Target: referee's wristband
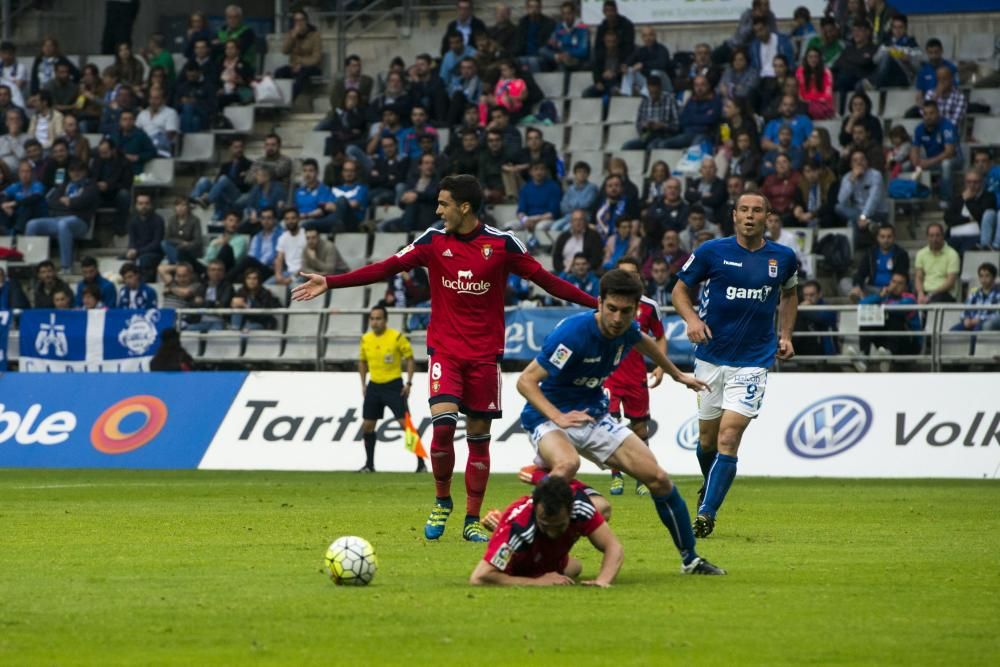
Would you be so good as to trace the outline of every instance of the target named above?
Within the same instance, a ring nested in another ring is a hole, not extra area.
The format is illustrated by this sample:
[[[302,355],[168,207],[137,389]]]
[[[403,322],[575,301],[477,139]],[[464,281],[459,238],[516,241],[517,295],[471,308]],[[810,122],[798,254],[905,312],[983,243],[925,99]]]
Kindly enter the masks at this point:
[[[405,386],[412,386],[412,382],[410,381],[409,381],[405,383]]]

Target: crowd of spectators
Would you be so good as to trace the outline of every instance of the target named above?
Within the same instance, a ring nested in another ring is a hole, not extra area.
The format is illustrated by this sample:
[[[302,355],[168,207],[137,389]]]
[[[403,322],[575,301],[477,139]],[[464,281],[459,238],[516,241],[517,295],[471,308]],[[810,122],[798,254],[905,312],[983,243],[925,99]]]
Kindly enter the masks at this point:
[[[803,279],[814,279],[818,269],[803,242],[822,228],[846,229],[858,265],[845,295],[859,303],[912,298],[914,303],[961,300],[961,253],[976,249],[1000,249],[1000,172],[987,148],[967,149],[969,104],[938,38],[919,43],[909,32],[909,19],[881,0],[834,2],[818,20],[801,6],[785,33],[765,0],[756,0],[742,13],[735,33],[719,45],[699,44],[690,52],[671,52],[652,26],[637,27],[609,0],[595,29],[582,23],[575,2],[545,8],[540,0],[527,0],[519,20],[505,4],[497,6],[491,22],[476,16],[470,0],[459,0],[436,49],[407,63],[397,56],[386,72],[366,72],[361,57],[350,54],[331,75],[328,113],[314,128],[328,134],[323,155],[287,155],[277,134],[266,135],[263,155],[251,161],[242,138],[232,138],[216,174],[200,178],[168,215],[157,214],[151,194],[133,190],[151,159],[176,156],[185,134],[222,128],[224,106],[253,103],[255,86],[264,74],[291,80],[297,97],[322,73],[322,39],[304,10],[292,11],[279,48],[289,59],[272,73],[261,72],[257,37],[236,4],[225,8],[225,24],[213,31],[202,13],[192,13],[182,48],[186,62],[176,71],[163,34],[152,34],[140,50],[125,39],[114,45],[114,62],[101,72],[91,63],[80,69],[48,38],[30,68],[18,63],[15,44],[0,43],[0,233],[51,236],[59,246],[59,263],[39,268],[35,295],[48,305],[63,288],[51,281],[75,274],[76,243],[91,234],[98,207],[113,208],[112,231],[126,239],[119,294],[98,283],[92,257],[78,262],[83,277],[71,304],[265,307],[267,284],[290,285],[300,269],[328,272],[349,270],[335,245],[339,232],[419,232],[436,223],[437,185],[445,175],[476,174],[486,190],[485,220],[526,237],[531,250],[551,257],[550,269],[592,293],[600,275],[624,256],[636,257],[650,297],[667,307],[676,274],[702,242],[732,233],[732,207],[742,191],[761,191],[771,202],[768,236],[796,250]],[[572,159],[543,126],[560,122],[563,109],[545,98],[535,78],[542,72],[590,72],[585,98],[639,97],[634,138],[612,147],[607,165]],[[912,263],[890,223],[889,186],[898,181],[933,185],[929,198],[943,213]],[[878,114],[883,90],[911,89],[915,131]],[[631,174],[619,151],[674,149],[684,156],[675,164],[653,160],[647,173]],[[412,305],[427,301],[418,272],[389,284],[386,297]],[[989,265],[983,265],[975,303],[990,303]],[[242,328],[267,327],[275,320],[247,315],[232,322]],[[804,282],[804,301],[825,303],[819,282]],[[207,329],[224,325],[218,317],[186,319],[185,326]],[[198,208],[211,209],[213,235],[206,235],[195,213]],[[22,300],[6,276],[0,279],[0,299]],[[510,284],[509,301],[531,298],[530,285]],[[399,206],[399,216],[373,221],[372,208]],[[988,328],[985,317],[962,317],[965,329]],[[815,349],[836,350],[836,339],[817,336]],[[822,319],[802,325],[826,332],[830,323]],[[147,283],[162,282],[159,298]]]

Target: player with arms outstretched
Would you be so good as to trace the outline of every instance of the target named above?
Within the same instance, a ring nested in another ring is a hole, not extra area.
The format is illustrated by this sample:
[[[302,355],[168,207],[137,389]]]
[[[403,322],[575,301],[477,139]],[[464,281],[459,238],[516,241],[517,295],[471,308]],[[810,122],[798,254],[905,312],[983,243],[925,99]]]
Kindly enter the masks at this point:
[[[797,261],[794,250],[763,238],[769,203],[761,193],[743,193],[733,210],[734,236],[706,242],[695,251],[684,266],[672,294],[672,303],[686,323],[689,340],[696,345],[695,375],[710,386],[708,393],[699,396],[699,444],[696,452],[705,481],[694,526],[697,537],[707,537],[714,529],[716,516],[736,475],[737,454],[744,431],[760,409],[766,386],[768,370],[776,356],[784,361],[795,356],[791,338],[797,312]],[[693,305],[690,290],[704,283],[698,312]],[[776,308],[779,316],[780,336],[776,336],[774,322]]]
[[[510,505],[498,520],[484,556],[478,563],[469,579],[472,584],[519,585],[547,586],[572,584],[582,571],[581,561],[569,556],[570,550],[580,537],[586,536],[594,547],[603,554],[602,564],[596,578],[581,583],[606,588],[611,585],[623,562],[623,549],[620,542],[588,496],[584,485],[576,481],[567,481],[559,477],[548,477],[538,484],[531,495],[520,498]]]
[[[521,414],[521,422],[538,454],[551,476],[572,479],[578,471],[581,454],[601,466],[621,469],[648,487],[660,519],[669,532],[681,556],[683,573],[717,575],[726,572],[697,555],[687,506],[667,474],[658,464],[651,450],[631,431],[608,415],[608,401],[602,389],[603,383],[633,346],[649,357],[673,379],[696,391],[707,388],[704,383],[679,371],[662,352],[653,339],[639,331],[635,316],[642,291],[640,280],[625,271],[614,269],[602,276],[598,311],[571,316],[562,321],[546,339],[539,354],[520,375],[516,387],[528,401]]]
[[[440,181],[437,213],[443,221],[445,229],[430,229],[390,258],[342,275],[303,274],[307,280],[292,291],[293,300],[308,300],[321,295],[329,289],[375,283],[418,266],[427,267],[431,290],[431,321],[428,332],[430,403],[433,427],[431,462],[436,488],[436,501],[424,528],[426,539],[440,539],[452,510],[451,481],[455,465],[454,438],[459,412],[465,413],[469,454],[466,469],[466,515],[463,538],[484,543],[489,538],[478,520],[490,470],[490,421],[501,416],[501,380],[500,363],[505,345],[504,299],[508,276],[512,273],[530,280],[557,298],[594,308],[597,300],[542,268],[515,236],[482,224],[477,217],[484,197],[479,183],[473,176],[457,175]]]
[[[604,386],[609,395],[609,413],[617,417],[623,416],[629,419],[629,428],[648,445],[649,389],[654,388],[662,382],[663,369],[657,366],[651,374],[652,384],[648,384],[645,358],[638,350],[632,349],[605,382]],[[646,296],[641,296],[636,315],[640,331],[650,336],[666,356],[666,341],[657,303]],[[635,258],[626,256],[619,259],[616,266],[640,279],[640,264]],[[612,469],[611,495],[621,495],[624,490],[624,481],[620,471]],[[648,488],[636,480],[636,495],[648,495]]]

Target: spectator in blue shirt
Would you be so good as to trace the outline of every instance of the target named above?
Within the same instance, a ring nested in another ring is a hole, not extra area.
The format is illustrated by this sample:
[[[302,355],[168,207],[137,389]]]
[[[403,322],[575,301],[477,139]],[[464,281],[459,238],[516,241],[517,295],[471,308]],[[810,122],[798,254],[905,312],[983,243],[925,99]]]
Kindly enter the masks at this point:
[[[537,67],[533,60],[538,57],[540,49],[545,46],[556,27],[555,21],[542,13],[542,0],[526,0],[525,6],[526,12],[519,22],[515,34],[512,55],[530,67]]]
[[[861,353],[868,354],[872,345],[885,348],[893,355],[918,354],[922,345],[921,337],[908,334],[922,329],[921,317],[918,311],[886,310],[884,326],[878,327],[859,327],[863,331],[889,331],[908,332],[903,335],[875,337],[860,336]],[[894,270],[889,284],[878,294],[867,296],[861,300],[861,304],[908,305],[917,303],[916,297],[908,290],[909,276]]]
[[[454,77],[448,86],[448,92],[450,99],[450,107],[448,117],[449,126],[459,125],[466,110],[469,105],[478,105],[482,91],[482,87],[475,59],[468,57],[462,59],[458,65],[458,75]]]
[[[590,55],[589,33],[586,25],[577,19],[576,12],[576,7],[573,2],[567,1],[561,4],[560,9],[561,21],[557,26],[547,44],[539,49],[539,59],[545,69],[558,69],[562,71],[576,71],[585,69]]]
[[[575,254],[569,271],[565,271],[559,275],[559,277],[585,292],[595,297],[599,296],[599,278],[592,272],[588,256],[582,252]]]
[[[560,214],[561,193],[558,183],[550,177],[548,169],[543,161],[533,161],[529,168],[530,180],[520,189],[517,210],[517,219],[506,224],[506,228],[519,230],[526,229],[532,233],[532,239],[536,246],[538,242],[534,235],[536,225],[541,222],[555,220]]]
[[[885,222],[880,225],[877,232],[876,245],[870,248],[859,264],[853,279],[854,284],[849,294],[852,301],[857,302],[867,295],[878,294],[888,285],[894,272],[909,274],[910,263],[908,252],[895,242],[895,230],[891,223]]]
[[[952,331],[979,331],[983,330],[994,331],[1000,331],[1000,310],[978,309],[974,306],[989,305],[1000,305],[1000,288],[997,284],[998,267],[988,261],[979,266],[977,272],[980,286],[970,293],[967,302],[970,308],[963,312],[961,321],[952,327]]]
[[[465,42],[462,33],[455,31],[447,36],[449,46],[448,50],[442,57],[439,74],[446,88],[451,88],[452,82],[460,76],[459,63],[466,58],[474,58],[477,54],[477,50]]]
[[[911,154],[911,161],[918,170],[941,172],[939,187],[940,209],[946,209],[952,194],[952,179],[954,172],[962,167],[962,158],[957,128],[949,121],[941,117],[937,103],[931,99],[923,102],[923,122],[916,127]]]
[[[143,310],[156,308],[158,303],[157,292],[143,281],[139,268],[135,263],[127,262],[121,267],[119,272],[124,284],[120,287],[117,298],[117,307],[125,309],[139,309]]]
[[[754,17],[752,26],[753,36],[750,46],[751,67],[759,72],[762,79],[775,76],[773,68],[773,59],[775,55],[783,55],[789,64],[796,62],[795,51],[791,41],[788,36],[772,30],[766,17]]]
[[[110,136],[115,143],[132,165],[133,174],[137,175],[143,172],[145,164],[157,156],[157,149],[145,131],[135,125],[135,111],[125,109],[120,113],[118,130]]]
[[[798,100],[790,95],[783,95],[779,107],[779,117],[766,124],[761,140],[761,146],[764,151],[771,151],[777,148],[779,136],[779,130],[786,125],[792,129],[791,144],[796,147],[801,147],[808,139],[813,129],[813,122],[806,114],[796,114]]]
[[[251,238],[249,248],[246,255],[234,264],[233,268],[227,273],[226,279],[232,283],[242,282],[247,270],[252,268],[257,270],[261,273],[262,282],[273,275],[274,260],[277,254],[277,243],[284,230],[277,223],[277,213],[274,207],[265,207],[259,213],[260,230]]]
[[[46,217],[48,211],[45,198],[45,189],[41,182],[35,179],[31,163],[23,159],[18,166],[18,180],[2,190],[3,200],[0,204],[0,233],[7,234],[11,233],[24,234],[28,221],[32,219]]]
[[[83,306],[83,293],[85,288],[91,285],[95,286],[100,292],[100,302],[103,308],[117,308],[117,297],[115,285],[99,273],[98,262],[94,257],[87,256],[82,258],[80,263],[81,267],[82,281],[76,285],[75,304],[78,308]]]
[[[343,163],[341,172],[342,182],[332,187],[331,192],[333,199],[332,221],[330,229],[323,229],[315,225],[311,226],[323,232],[332,231],[336,233],[348,231],[357,231],[359,225],[366,215],[368,203],[368,187],[358,180],[358,164],[350,159]]]
[[[411,113],[411,127],[404,132],[401,142],[401,154],[406,156],[413,162],[418,161],[423,151],[420,146],[420,138],[425,135],[433,136],[433,149],[436,156],[439,152],[439,143],[437,130],[429,124],[429,117],[426,109],[418,104],[413,107]]]
[[[681,111],[680,116],[681,131],[677,135],[663,139],[660,145],[665,148],[686,148],[694,144],[705,142],[712,142],[716,135],[721,118],[722,109],[721,98],[714,93],[707,77],[699,75],[694,78],[692,95]]]
[[[536,225],[536,234],[545,231],[552,242],[553,233],[557,236],[569,228],[573,212],[579,209],[586,211],[592,210],[597,201],[599,193],[597,185],[589,181],[591,168],[586,162],[578,161],[573,166],[573,180],[563,193],[560,203],[560,216],[551,222],[542,221]]]
[[[996,198],[998,211],[1000,211],[1000,166],[993,166],[989,149],[980,148],[973,151],[973,167],[983,178],[985,190],[993,194]],[[985,248],[1000,249],[1000,227],[994,219],[992,226],[982,225],[981,232],[981,245]]]
[[[916,74],[917,104],[922,104],[927,92],[935,90],[937,83],[937,68],[943,65],[948,67],[954,74],[954,85],[958,87],[959,83],[957,65],[943,58],[943,44],[938,38],[931,38],[926,43],[925,50],[926,60],[920,66]]]
[[[250,190],[246,198],[247,207],[245,213],[250,226],[256,227],[261,213],[265,208],[271,208],[277,211],[284,207],[287,197],[287,191],[282,183],[274,179],[274,172],[269,166],[263,165],[257,169],[255,176],[256,183]]]
[[[333,197],[330,188],[318,180],[318,162],[312,158],[308,158],[302,161],[302,182],[295,188],[293,198],[294,206],[299,212],[301,221],[304,229],[331,227],[333,223]]]
[[[852,230],[852,235],[855,240],[876,234],[881,222],[887,221],[888,210],[882,173],[870,167],[864,151],[855,148],[850,155],[851,169],[843,177],[840,184],[835,212]]]
[[[787,125],[783,125],[778,132],[778,141],[774,148],[766,153],[764,156],[760,172],[762,178],[767,176],[775,172],[775,168],[774,164],[778,155],[783,154],[789,158],[793,170],[798,171],[802,168],[804,156],[802,148],[793,145],[793,131],[791,127]]]

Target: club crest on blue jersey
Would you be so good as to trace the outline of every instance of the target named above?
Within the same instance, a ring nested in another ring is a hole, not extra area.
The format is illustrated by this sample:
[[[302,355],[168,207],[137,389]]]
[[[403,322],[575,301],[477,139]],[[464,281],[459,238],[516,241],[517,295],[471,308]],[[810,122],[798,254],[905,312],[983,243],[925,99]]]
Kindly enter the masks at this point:
[[[778,276],[778,261],[772,258],[768,260],[768,276],[774,278]]]

